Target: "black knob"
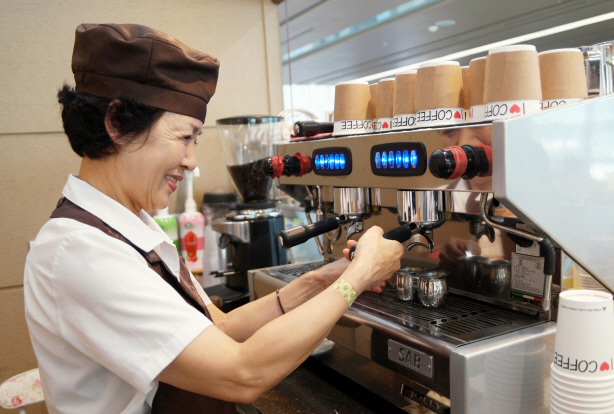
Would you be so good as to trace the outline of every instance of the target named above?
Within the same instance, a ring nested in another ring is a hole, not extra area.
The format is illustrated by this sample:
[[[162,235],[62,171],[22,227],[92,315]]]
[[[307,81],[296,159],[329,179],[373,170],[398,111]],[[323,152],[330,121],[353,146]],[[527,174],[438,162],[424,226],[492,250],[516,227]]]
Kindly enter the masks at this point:
[[[272,157],[268,157],[264,159],[262,163],[262,167],[261,167],[264,174],[269,177],[274,175],[274,172],[273,161]]]
[[[284,157],[283,162],[284,167],[283,174],[289,177],[293,175],[298,175],[301,171],[301,163],[297,157],[287,155]]]
[[[451,151],[446,149],[442,150],[438,150],[432,153],[430,158],[428,162],[428,166],[430,171],[434,176],[438,178],[442,178],[446,179],[450,177],[454,171],[456,164],[454,157]]]
[[[470,179],[479,176],[487,176],[491,174],[492,170],[492,147],[483,145],[477,146],[464,145],[449,147],[432,153],[428,163],[430,172],[436,177],[446,179],[456,179],[460,177],[464,179]]]
[[[293,175],[297,176],[301,176],[311,171],[311,160],[308,156],[297,153],[293,156],[288,155],[284,156],[280,154],[276,156],[265,158],[262,163],[262,170],[265,175],[274,178],[279,178],[282,174],[289,177]]]

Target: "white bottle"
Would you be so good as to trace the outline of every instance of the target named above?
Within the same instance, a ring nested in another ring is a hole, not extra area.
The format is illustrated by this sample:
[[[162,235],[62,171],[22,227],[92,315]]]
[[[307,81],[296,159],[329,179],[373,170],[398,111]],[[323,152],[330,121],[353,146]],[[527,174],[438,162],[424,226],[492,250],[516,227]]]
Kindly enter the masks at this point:
[[[186,185],[187,193],[184,213],[179,215],[179,231],[181,251],[181,255],[185,258],[188,269],[193,273],[201,275],[203,271],[204,235],[205,219],[203,214],[197,211],[196,204],[193,195],[193,176],[199,176],[198,166],[193,172],[190,171],[186,172]]]

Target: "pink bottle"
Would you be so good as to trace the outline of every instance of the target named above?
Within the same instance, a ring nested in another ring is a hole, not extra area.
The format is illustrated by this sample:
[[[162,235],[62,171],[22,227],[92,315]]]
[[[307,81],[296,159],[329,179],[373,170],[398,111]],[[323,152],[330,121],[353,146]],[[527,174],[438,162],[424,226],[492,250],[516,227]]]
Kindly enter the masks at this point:
[[[198,168],[193,172],[190,171],[186,172],[186,183],[187,193],[185,205],[185,212],[180,215],[178,220],[179,224],[179,230],[181,254],[185,259],[188,269],[195,274],[202,274],[203,270],[204,238],[205,218],[203,214],[197,211],[196,204],[193,195],[193,177],[194,173],[198,176]]]

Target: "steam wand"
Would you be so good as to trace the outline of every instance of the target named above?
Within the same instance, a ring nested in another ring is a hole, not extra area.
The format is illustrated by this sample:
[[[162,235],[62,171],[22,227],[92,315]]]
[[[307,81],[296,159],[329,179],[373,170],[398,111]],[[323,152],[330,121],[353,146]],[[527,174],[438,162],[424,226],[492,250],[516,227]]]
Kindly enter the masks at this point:
[[[542,311],[546,312],[550,310],[551,306],[552,286],[552,278],[554,273],[556,260],[554,248],[552,243],[548,238],[542,237],[532,233],[510,227],[505,226],[496,222],[489,218],[486,212],[486,208],[488,193],[481,193],[480,202],[480,215],[485,224],[506,232],[511,235],[537,242],[540,246],[544,257],[544,275],[545,273],[543,292],[544,290],[541,306]]]

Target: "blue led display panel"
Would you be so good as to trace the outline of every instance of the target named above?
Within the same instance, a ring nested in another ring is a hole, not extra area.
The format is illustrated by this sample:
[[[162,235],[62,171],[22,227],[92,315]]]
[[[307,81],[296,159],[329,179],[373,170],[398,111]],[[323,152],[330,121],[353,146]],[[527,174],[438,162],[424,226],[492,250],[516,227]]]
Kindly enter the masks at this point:
[[[373,174],[381,176],[419,176],[425,174],[428,160],[425,145],[420,142],[399,142],[376,145],[371,148],[370,155],[370,163]]]
[[[346,147],[332,147],[330,148],[320,148],[313,151],[312,156],[312,171],[317,175],[350,175],[352,168],[352,160],[351,151]],[[381,159],[377,162],[381,163]]]

